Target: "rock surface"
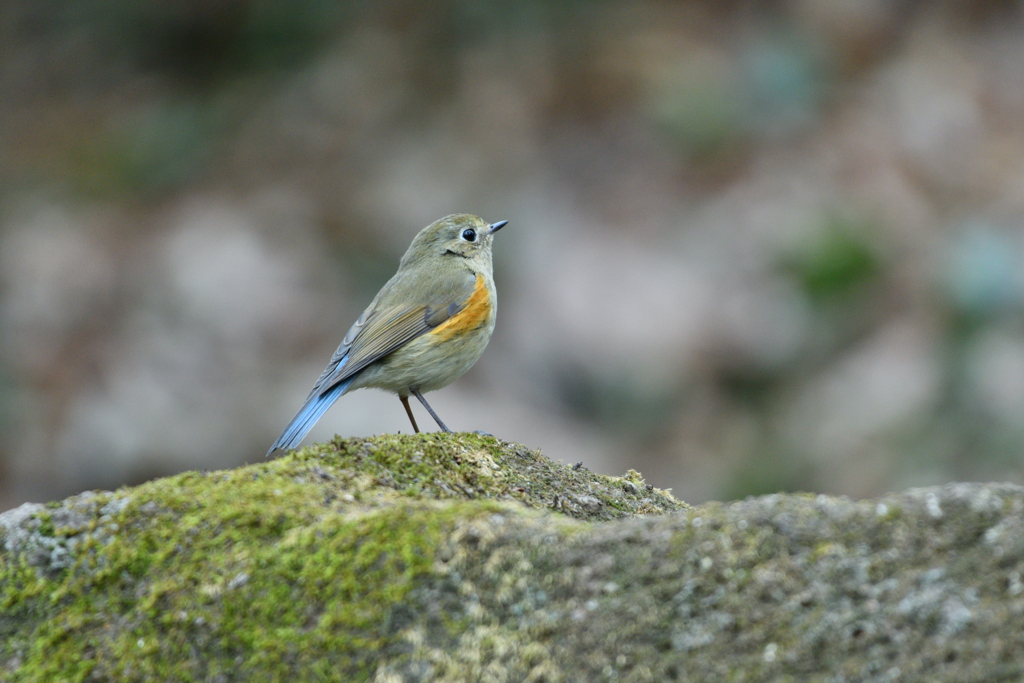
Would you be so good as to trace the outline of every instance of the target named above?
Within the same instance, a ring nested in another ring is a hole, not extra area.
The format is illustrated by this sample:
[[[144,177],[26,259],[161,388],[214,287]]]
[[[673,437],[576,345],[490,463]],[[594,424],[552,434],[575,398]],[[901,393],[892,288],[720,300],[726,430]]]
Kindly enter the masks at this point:
[[[0,681],[189,680],[549,681],[784,680],[802,681],[1019,680],[1024,672],[1024,488],[1003,484],[958,484],[860,501],[813,495],[776,495],[691,509],[632,473],[617,479],[562,465],[522,446],[462,433],[338,440],[272,461],[227,472],[187,473],[122,491],[86,493],[52,505],[24,505],[0,516]]]

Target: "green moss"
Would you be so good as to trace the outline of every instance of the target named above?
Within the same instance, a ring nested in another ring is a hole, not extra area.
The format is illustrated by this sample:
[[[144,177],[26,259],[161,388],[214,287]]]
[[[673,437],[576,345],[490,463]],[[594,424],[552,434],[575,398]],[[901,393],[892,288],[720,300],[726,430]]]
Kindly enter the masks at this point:
[[[534,451],[488,437],[426,434],[332,441],[268,462],[223,472],[190,472],[113,493],[88,494],[36,513],[33,538],[52,537],[40,555],[0,554],[0,664],[16,660],[12,681],[159,680],[207,680],[223,675],[235,680],[326,679],[365,680],[374,672],[380,652],[397,664],[417,649],[404,629],[410,614],[423,611],[423,596],[413,593],[431,580],[446,580],[445,565],[494,538],[493,519],[528,514],[524,507],[561,510],[571,516],[594,519],[653,513],[685,507],[667,493],[647,488],[635,471],[621,479],[555,464]],[[428,621],[433,638],[445,643],[473,619],[436,614]],[[508,635],[493,634],[489,648],[507,648]],[[69,552],[73,562],[55,562],[52,549]],[[459,596],[470,589],[459,583]]]
[[[40,523],[37,530],[40,535],[52,537],[56,535],[56,530],[53,522],[52,517],[48,511],[43,511],[36,516]]]
[[[503,493],[532,467],[542,473],[529,485],[544,492],[545,479],[584,477],[558,495],[580,499],[603,490],[579,509],[607,515],[620,488],[628,502],[638,477],[604,478],[546,463],[513,445],[451,437],[350,440],[230,472],[189,473],[111,494],[82,494],[48,510],[58,536],[41,536],[38,516],[0,524],[15,550],[0,553],[0,679],[14,681],[405,680],[498,681],[875,680],[896,668],[909,680],[1018,680],[1024,659],[1024,488],[993,485],[961,485],[908,493],[869,503],[811,495],[776,495],[664,515],[593,524],[550,513],[545,495],[514,498]]]
[[[377,496],[383,488],[407,497],[437,499],[474,499],[484,497],[497,500],[517,501],[534,508],[552,509],[580,519],[603,520],[640,514],[659,514],[688,507],[667,492],[646,485],[640,474],[632,470],[623,477],[600,475],[550,460],[537,451],[490,437],[471,434],[420,434],[416,435],[384,435],[370,439],[336,439],[328,444],[319,444],[302,450],[290,457],[309,466],[323,461],[354,473],[350,481],[360,480],[357,489]]]
[[[359,678],[371,663],[366,654],[390,646],[394,636],[378,628],[382,610],[401,604],[416,580],[432,570],[441,536],[457,522],[493,512],[494,503],[398,504],[355,515],[332,512],[315,515],[306,510],[284,510],[286,500],[297,500],[286,481],[274,481],[266,496],[234,491],[230,479],[200,488],[208,495],[196,497],[198,482],[181,478],[173,490],[159,491],[166,506],[161,517],[146,516],[135,502],[122,513],[128,534],[106,546],[97,545],[62,579],[56,616],[40,622],[31,637],[32,644],[15,681],[83,680],[88,676],[111,680],[200,680],[220,672],[247,672],[245,680],[279,680],[290,672],[315,679],[318,669]],[[37,598],[47,599],[22,571],[23,585],[33,586]],[[167,524],[167,513],[180,520],[192,517],[192,523]],[[5,589],[4,603],[11,602],[14,586]],[[144,489],[135,496],[151,500],[149,492]],[[196,659],[197,646],[207,654]]]

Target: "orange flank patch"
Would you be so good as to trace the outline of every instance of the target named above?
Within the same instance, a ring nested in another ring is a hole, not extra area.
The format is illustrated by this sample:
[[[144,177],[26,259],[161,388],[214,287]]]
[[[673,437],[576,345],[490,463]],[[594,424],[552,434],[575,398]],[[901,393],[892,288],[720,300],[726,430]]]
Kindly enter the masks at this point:
[[[466,303],[465,307],[455,315],[433,329],[429,334],[439,341],[447,340],[456,335],[470,332],[485,323],[491,312],[491,304],[490,297],[482,276],[477,275],[475,290]]]

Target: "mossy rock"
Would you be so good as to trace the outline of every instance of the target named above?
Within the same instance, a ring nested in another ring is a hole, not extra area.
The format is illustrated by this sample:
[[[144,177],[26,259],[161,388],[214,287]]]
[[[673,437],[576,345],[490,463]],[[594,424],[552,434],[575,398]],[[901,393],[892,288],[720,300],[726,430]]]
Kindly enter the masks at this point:
[[[112,493],[86,493],[49,506],[23,506],[0,516],[0,681],[657,681],[1020,680],[1024,674],[1024,488],[1007,485],[954,485],[857,502],[828,496],[776,495],[691,509],[632,474],[610,478],[553,462],[526,448],[488,438],[462,434],[354,439],[316,446],[273,461],[226,472],[188,473]]]
[[[645,483],[635,471],[615,478],[554,462],[535,451],[486,436],[425,434],[342,440],[310,447],[269,462],[221,472],[190,472],[115,492],[89,492],[49,506],[25,505],[0,517],[0,680],[277,680],[284,677],[315,680],[366,679],[383,652],[405,653],[404,613],[413,616],[411,594],[444,573],[439,554],[456,539],[470,536],[482,518],[488,526],[504,516],[539,524],[545,509],[568,530],[567,517],[598,521],[684,509],[683,503]],[[458,629],[459,618],[445,626]]]

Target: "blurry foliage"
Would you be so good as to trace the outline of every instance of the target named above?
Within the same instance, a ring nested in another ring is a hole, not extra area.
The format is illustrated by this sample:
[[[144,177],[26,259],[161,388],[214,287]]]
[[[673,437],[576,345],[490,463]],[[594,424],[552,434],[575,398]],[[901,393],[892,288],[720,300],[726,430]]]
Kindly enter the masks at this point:
[[[813,491],[818,473],[815,465],[804,458],[789,452],[772,451],[769,445],[778,441],[763,437],[762,442],[766,447],[745,455],[742,461],[733,468],[731,476],[722,493],[723,498],[727,500],[739,500],[749,496],[753,496],[784,492]]]
[[[224,127],[223,116],[214,107],[183,102],[175,104],[159,104],[146,108],[98,135],[89,137],[75,152],[73,158],[74,176],[82,190],[95,195],[118,195],[136,198],[148,197],[154,193],[173,190],[201,175],[215,156],[217,140]]]
[[[829,218],[813,236],[785,259],[783,267],[794,276],[811,301],[820,306],[834,305],[848,303],[850,299],[864,293],[864,287],[875,279],[882,271],[881,259],[872,245],[870,228],[839,218]]]
[[[59,155],[57,181],[123,203],[160,200],[174,192],[236,182],[242,172],[224,158],[257,159],[256,182],[269,186],[278,180],[266,159],[283,160],[285,183],[301,187],[325,214],[317,239],[336,239],[330,261],[348,277],[352,299],[364,304],[394,271],[396,255],[379,245],[375,214],[359,216],[351,196],[396,187],[371,184],[401,165],[403,138],[427,140],[421,153],[467,165],[437,173],[436,183],[494,183],[511,203],[522,189],[505,177],[496,182],[472,163],[481,146],[501,160],[507,149],[462,126],[489,110],[468,98],[509,98],[509,146],[531,147],[523,175],[561,199],[579,190],[584,200],[574,216],[602,224],[601,209],[616,203],[637,233],[705,203],[727,206],[722,215],[770,213],[776,201],[827,212],[830,191],[854,214],[825,213],[796,248],[753,265],[754,277],[787,278],[785,295],[798,299],[802,341],[768,367],[740,343],[707,350],[674,388],[641,385],[613,362],[600,369],[568,360],[550,370],[554,404],[601,433],[667,458],[687,459],[691,442],[731,464],[725,496],[814,488],[831,476],[781,428],[784,405],[838,366],[894,317],[906,315],[884,236],[891,226],[861,219],[842,179],[824,179],[819,187],[773,155],[772,147],[817,159],[856,157],[852,148],[890,134],[894,149],[867,150],[849,166],[890,173],[907,185],[886,188],[897,221],[903,210],[940,217],[964,197],[929,197],[926,182],[905,171],[907,154],[885,90],[915,68],[912,40],[961,50],[963,63],[984,61],[957,43],[985,42],[974,23],[1019,21],[1020,4],[998,0],[930,4],[917,0],[881,8],[858,27],[832,26],[849,44],[814,33],[805,22],[839,7],[823,3],[613,3],[602,0],[470,0],[355,2],[351,0],[22,0],[3,7],[0,53],[28,113],[63,107],[83,121],[40,124],[40,166]],[[971,473],[983,462],[1018,469],[1024,436],[1012,413],[997,414],[972,388],[974,346],[993,326],[1024,314],[1024,250],[1018,225],[954,224],[955,237],[936,281],[919,285],[933,300],[911,302],[912,314],[936,323],[942,384],[926,411],[871,442],[892,448],[902,467]],[[775,168],[823,197],[755,197]],[[275,147],[249,157],[232,148],[237,133],[258,116],[281,119],[282,133],[261,120],[247,130],[246,145]],[[1002,112],[1000,139],[968,150],[982,158],[993,147],[1013,148],[1015,116]],[[0,432],[24,387],[0,375]],[[337,103],[366,82],[378,87],[388,105]],[[715,439],[746,419],[754,436],[724,446]],[[955,41],[914,20],[916,12],[929,21],[949,16]],[[843,70],[844,51],[871,55],[854,76]],[[755,193],[700,181],[727,176],[748,180]],[[708,263],[708,270],[731,271],[732,248],[721,246],[722,263]],[[382,45],[392,61],[384,71],[367,64]],[[924,112],[916,120],[941,126],[950,112]],[[310,152],[291,143],[314,127]],[[957,90],[956,80],[943,85],[970,104],[977,93]],[[979,108],[982,119],[999,99],[990,93]],[[707,417],[708,428],[682,424]]]
[[[208,85],[245,72],[294,67],[316,55],[354,14],[360,3],[343,0],[198,0],[138,2],[131,0],[83,0],[68,7],[68,22],[95,31],[96,39],[108,49],[110,55],[133,62],[139,69],[163,72],[180,79],[188,86]]]
[[[816,122],[831,76],[824,56],[813,50],[799,34],[783,32],[776,35],[768,33],[747,50],[741,59],[726,63],[720,58],[696,55],[680,64],[677,71],[657,88],[650,105],[653,118],[690,164],[711,169],[741,161],[755,141],[791,135]]]
[[[991,315],[987,320],[973,312],[960,311],[952,316],[946,329],[944,379],[933,414],[901,444],[921,469],[934,468],[937,462],[959,479],[972,476],[978,479],[980,469],[990,469],[995,477],[996,472],[1013,469],[1014,464],[1019,465],[1024,447],[1024,430],[1018,412],[1004,405],[994,412],[992,402],[979,395],[977,369],[972,366],[971,357],[980,341],[992,328]],[[1009,375],[1015,369],[1008,367],[1004,369]]]
[[[577,0],[532,0],[510,4],[495,0],[445,0],[427,4],[406,0],[366,3],[349,0],[156,0],[147,3],[130,0],[83,0],[66,5],[51,2],[51,21],[65,31],[88,31],[107,56],[125,59],[141,70],[161,72],[177,77],[188,87],[212,85],[246,73],[296,68],[319,54],[356,25],[370,22],[390,28],[423,47],[423,75],[450,70],[450,56],[498,36],[525,30],[535,31],[539,26],[563,27],[573,23],[576,29],[585,23],[586,11],[604,2]]]
[[[1008,230],[998,230],[991,226],[973,225],[961,233],[950,250],[949,263],[946,270],[947,277],[946,288],[954,307],[964,316],[972,318],[985,318],[1002,314],[1008,311],[1021,312],[1024,307],[1024,266],[1021,255],[1022,245],[1019,237]]]
[[[679,397],[639,387],[622,369],[599,375],[576,363],[565,360],[552,369],[555,380],[554,384],[561,407],[574,417],[599,423],[611,433],[628,434],[642,443],[657,438],[661,430],[676,414]]]
[[[746,365],[738,366],[730,366],[722,365],[715,374],[716,385],[724,390],[725,394],[739,405],[761,411],[769,411],[780,390],[795,371],[793,368],[781,367],[772,369],[751,367]]]
[[[825,63],[826,57],[810,48],[798,35],[783,35],[773,40],[761,41],[748,51],[744,63],[745,126],[756,133],[772,137],[792,134],[817,121],[831,75]]]
[[[654,105],[654,114],[663,129],[678,146],[689,162],[698,164],[709,163],[735,152],[744,145],[746,138],[743,128],[744,118],[736,93],[725,83],[699,79],[694,82],[682,84],[663,93]]]
[[[78,187],[93,195],[148,197],[202,181],[218,151],[215,145],[228,146],[233,132],[284,79],[290,77],[326,50],[344,43],[358,26],[372,26],[402,36],[402,82],[400,85],[409,104],[405,123],[417,126],[430,119],[432,109],[450,106],[459,86],[461,58],[469,50],[493,40],[512,41],[517,33],[527,34],[545,26],[566,33],[558,43],[569,97],[587,100],[579,65],[592,57],[587,47],[598,38],[587,32],[587,10],[599,4],[580,0],[535,0],[513,4],[491,1],[447,0],[423,5],[411,0],[367,3],[352,0],[82,0],[74,4],[43,0],[38,6],[17,2],[7,33],[29,44],[33,41],[90,46],[67,57],[58,54],[50,67],[55,73],[71,65],[59,63],[62,57],[80,62],[74,66],[80,73],[103,74],[101,81],[70,81],[61,85],[73,89],[104,91],[122,102],[87,135],[69,146],[67,168],[58,162],[55,175],[70,172]]]

